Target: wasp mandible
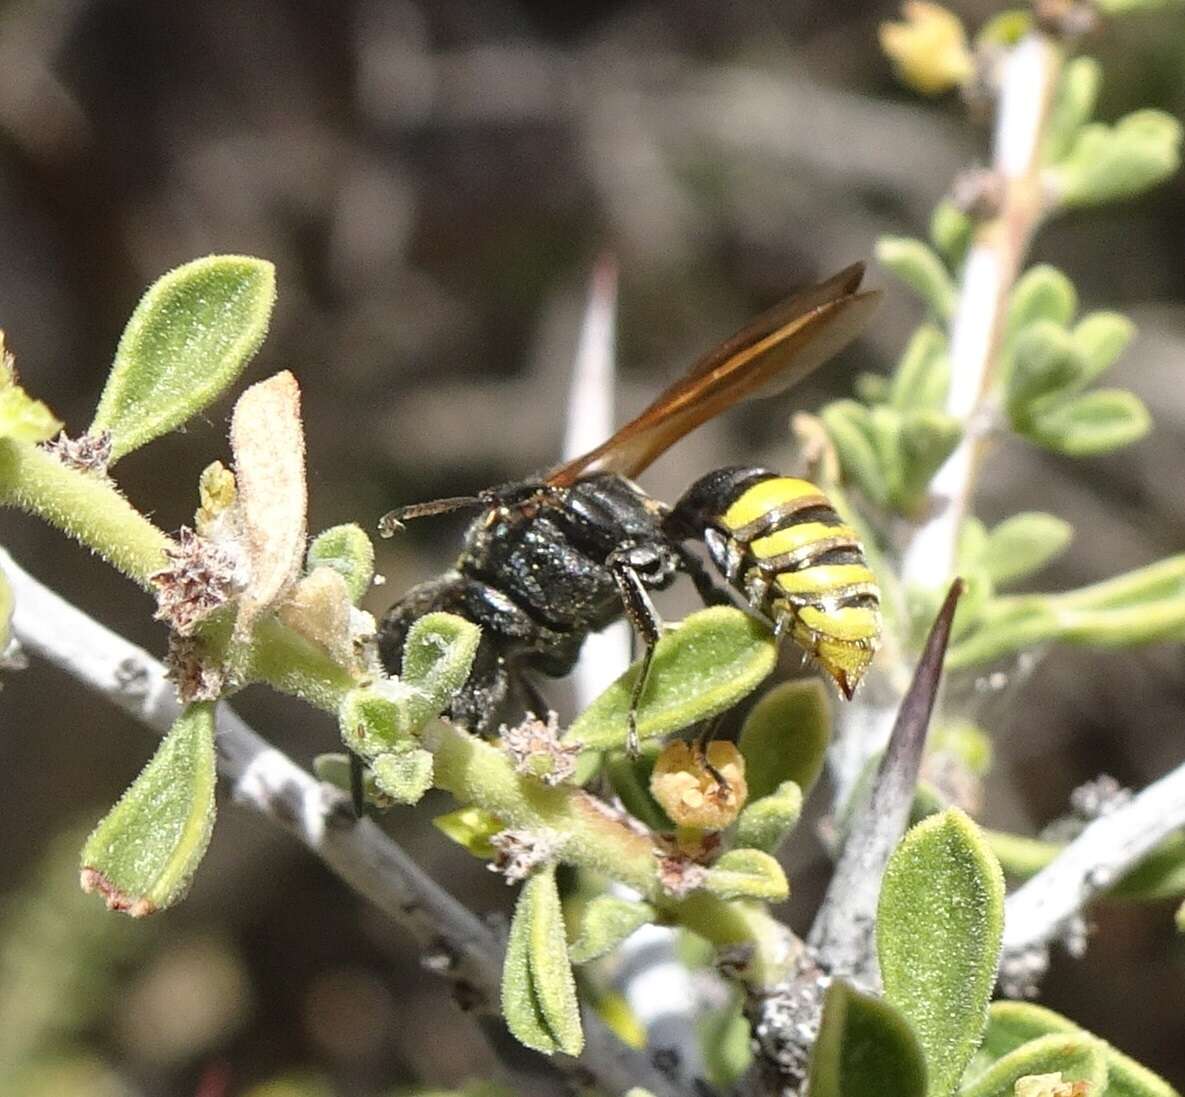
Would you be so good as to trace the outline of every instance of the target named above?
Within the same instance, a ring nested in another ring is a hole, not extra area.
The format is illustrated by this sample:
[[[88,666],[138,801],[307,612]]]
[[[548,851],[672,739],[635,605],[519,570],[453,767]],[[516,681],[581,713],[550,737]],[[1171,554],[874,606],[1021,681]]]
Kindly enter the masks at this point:
[[[880,294],[859,290],[864,264],[857,264],[777,305],[697,361],[690,371],[599,447],[537,479],[392,510],[379,525],[388,537],[408,519],[479,506],[454,569],[407,592],[384,616],[378,636],[384,666],[397,674],[408,628],[428,611],[451,611],[481,626],[481,639],[469,681],[451,705],[451,717],[479,734],[493,730],[515,687],[524,695],[521,707],[543,717],[548,709],[525,670],[559,678],[573,670],[585,637],[626,615],[645,646],[631,701],[628,747],[637,750],[636,713],[662,626],[649,594],[688,574],[707,604],[730,601],[686,543],[700,540],[721,576],[774,625],[778,639],[789,636],[825,668],[849,699],[876,650],[880,634],[879,591],[857,537],[815,485],[761,468],[736,466],[713,471],[697,480],[672,508],[648,495],[632,480],[680,438],[741,400],[787,390],[852,341],[866,324]]]

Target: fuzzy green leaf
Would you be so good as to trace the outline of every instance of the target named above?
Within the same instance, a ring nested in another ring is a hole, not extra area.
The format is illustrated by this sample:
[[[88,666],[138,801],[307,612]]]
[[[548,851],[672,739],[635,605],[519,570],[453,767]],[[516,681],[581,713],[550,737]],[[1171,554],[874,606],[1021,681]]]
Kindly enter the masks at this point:
[[[1185,896],[1185,834],[1178,833],[1167,838],[1137,865],[1125,874],[1108,892],[1109,896],[1149,901]]]
[[[653,743],[642,745],[637,758],[631,759],[625,751],[613,751],[605,755],[605,772],[611,786],[627,811],[652,830],[663,832],[675,830],[675,826],[650,792],[650,779],[661,745]]]
[[[922,1097],[926,1092],[926,1067],[918,1040],[900,1013],[887,1002],[859,992],[838,979],[828,989],[818,1037],[811,1056],[809,1090],[812,1097]]]
[[[1095,5],[1099,11],[1108,16],[1123,16],[1134,12],[1149,11],[1180,6],[1181,0],[1095,0]]]
[[[1092,117],[1102,77],[1101,65],[1094,59],[1085,55],[1067,60],[1063,69],[1048,122],[1043,150],[1043,162],[1052,163],[1063,158],[1071,148],[1082,126],[1089,122]]]
[[[583,964],[604,956],[642,926],[654,921],[657,912],[649,903],[626,900],[612,895],[604,894],[595,897],[586,904],[580,918],[578,936],[568,949],[569,960],[575,964]]]
[[[1061,328],[1068,327],[1077,309],[1077,293],[1070,279],[1058,269],[1048,264],[1038,264],[1026,271],[1017,281],[1010,295],[1005,327],[1006,338],[1011,340],[1028,326],[1042,320],[1048,321]]]
[[[962,425],[959,420],[940,411],[924,409],[904,416],[900,436],[900,458],[902,465],[895,501],[900,509],[909,511],[913,509],[925,493],[931,479],[954,450],[962,436]]]
[[[558,1050],[576,1056],[583,1049],[583,1036],[574,978],[568,958],[562,911],[553,866],[536,872],[523,886],[515,910],[503,973],[502,996],[503,1011],[512,1033],[524,1044],[546,1054]]]
[[[759,850],[739,848],[723,854],[709,871],[704,885],[707,890],[724,899],[758,899],[770,902],[782,901],[789,896],[789,884],[781,867],[773,857]]]
[[[1028,430],[1037,410],[1033,405],[1043,400],[1047,403],[1056,394],[1072,392],[1078,387],[1085,373],[1085,367],[1071,333],[1063,326],[1050,319],[1037,319],[1025,325],[1016,337],[1005,384],[1007,409],[1015,427],[1023,433]]]
[[[1073,527],[1064,520],[1042,512],[1022,512],[1008,518],[993,528],[983,547],[980,559],[995,585],[1003,585],[1023,579],[1044,567],[1065,550],[1073,536]]]
[[[756,800],[774,793],[785,781],[795,781],[804,795],[809,794],[822,769],[830,739],[833,715],[829,690],[817,678],[780,683],[768,690],[751,709],[744,722],[737,743],[746,763],[746,778],[750,800]]]
[[[924,820],[907,833],[890,860],[884,876],[877,917],[877,947],[886,996],[908,1019],[924,1050],[931,1097],[945,1097],[954,1088],[978,1044],[985,1025],[989,998],[995,981],[1003,923],[1003,876],[973,821],[955,808]]]
[[[352,784],[350,756],[342,752],[317,754],[313,760],[313,770],[318,779],[346,793],[352,793]],[[375,782],[374,775],[369,768],[365,768],[363,776],[364,801],[378,808],[386,809],[392,806],[391,798],[380,792]]]
[[[433,756],[429,751],[417,748],[397,752],[381,754],[374,758],[370,765],[377,789],[396,803],[408,805],[416,804],[433,785]]]
[[[12,357],[4,348],[4,334],[0,330],[0,438],[10,438],[20,442],[37,443],[47,441],[60,431],[63,425],[44,403],[29,396],[18,383]]]
[[[1090,124],[1082,127],[1067,154],[1051,171],[1054,190],[1063,206],[1081,206],[1129,198],[1159,183],[1176,172],[1180,160],[1181,124],[1170,115],[1158,110],[1146,109],[1129,114],[1113,126]]]
[[[888,502],[888,488],[872,435],[871,413],[868,408],[852,400],[840,400],[827,405],[821,413],[821,417],[837,453],[846,479],[857,486],[871,502],[882,505]]]
[[[475,856],[484,859],[492,858],[496,852],[491,839],[506,828],[504,822],[493,814],[473,806],[467,806],[451,812],[434,817],[432,823],[441,832]]]
[[[949,272],[937,254],[921,240],[902,237],[883,237],[877,242],[875,253],[878,262],[916,292],[937,316],[944,319],[950,317],[954,310],[956,291]]]
[[[1107,1083],[1105,1097],[1180,1097],[1175,1089],[1158,1076],[1129,1057],[1052,1010],[1028,1002],[996,1001],[989,1008],[989,1020],[980,1054],[977,1058],[987,1066],[1035,1040],[1051,1034],[1077,1034],[1091,1038],[1102,1048],[1107,1068]]]
[[[374,574],[374,547],[366,533],[357,524],[347,524],[331,528],[321,533],[314,539],[307,552],[306,571],[311,572],[320,566],[327,566],[338,572],[345,580],[352,600],[356,605],[369,590]]]
[[[945,404],[950,378],[947,338],[940,328],[930,324],[923,324],[916,329],[905,348],[892,379],[888,397],[893,406],[904,412],[925,409],[940,411]]]
[[[508,1028],[512,1035],[527,1047],[547,1055],[553,1054],[557,1049],[557,1042],[549,1028],[540,1003],[531,970],[533,912],[531,906],[529,889],[538,876],[526,882],[521,892],[511,923],[503,965],[501,985],[501,1008]]]
[[[360,757],[371,760],[382,754],[408,748],[414,744],[412,737],[418,726],[415,722],[419,701],[413,702],[411,689],[397,679],[382,682],[376,687],[361,687],[349,691],[342,700],[338,712],[339,725],[344,743]]]
[[[416,716],[421,726],[444,709],[467,680],[480,638],[480,627],[462,618],[448,613],[436,612],[421,617],[411,626],[404,644],[401,680],[424,699],[422,706],[417,702]]]
[[[772,636],[765,626],[733,607],[714,607],[689,615],[678,628],[671,629],[659,640],[637,714],[638,737],[645,739],[682,729],[728,709],[760,684],[774,668],[776,652]],[[564,738],[595,750],[623,745],[627,736],[627,717],[633,685],[641,666],[637,663],[599,696],[573,723]]]
[[[944,199],[937,204],[930,218],[929,233],[931,242],[950,268],[957,268],[963,261],[974,233],[975,223],[970,216],[949,200]]]
[[[1045,447],[1073,457],[1084,457],[1105,453],[1137,441],[1148,433],[1152,421],[1143,402],[1133,392],[1117,389],[1097,389],[1035,414],[1026,434]]]
[[[1135,326],[1130,319],[1120,313],[1111,311],[1097,311],[1088,314],[1073,329],[1072,336],[1074,344],[1085,367],[1083,383],[1089,382],[1099,376],[1117,360],[1126,348],[1135,333]]]
[[[737,821],[736,842],[738,846],[756,849],[773,854],[794,829],[801,814],[803,798],[802,789],[793,781],[784,781],[774,792],[752,801],[744,808]]]
[[[1084,1033],[1069,1033],[1044,1036],[1026,1043],[1003,1057],[960,1089],[960,1097],[1014,1097],[1017,1082],[1023,1078],[1036,1075],[1060,1074],[1063,1082],[1082,1081],[1088,1083],[1088,1093],[1102,1095],[1105,1089],[1109,1094],[1107,1065],[1100,1042]]]
[[[717,1089],[730,1090],[747,1071],[753,1060],[751,1029],[738,1000],[715,1010],[710,1010],[697,1025],[707,1079]]]
[[[174,724],[145,768],[92,833],[82,849],[82,879],[84,891],[100,890],[110,907],[139,916],[172,906],[183,898],[209,843],[215,817],[216,754],[214,744],[214,710],[211,702],[189,705]]]
[[[120,340],[115,359],[89,433],[108,431],[112,434],[112,461],[178,426],[205,408],[233,383],[264,340],[275,298],[275,272],[271,263],[243,256],[211,256],[185,264],[160,278],[141,299]]]

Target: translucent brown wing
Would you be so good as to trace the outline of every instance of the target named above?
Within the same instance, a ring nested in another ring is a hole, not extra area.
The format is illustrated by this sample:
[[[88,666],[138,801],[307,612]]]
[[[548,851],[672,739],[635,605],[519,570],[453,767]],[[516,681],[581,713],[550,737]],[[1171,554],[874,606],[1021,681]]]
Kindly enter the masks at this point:
[[[861,262],[775,306],[696,362],[692,369],[599,447],[551,472],[547,481],[564,487],[589,474],[608,471],[635,477],[681,437],[740,401],[785,390],[794,385],[853,340],[864,327],[880,296],[875,292],[858,292],[864,269]]]

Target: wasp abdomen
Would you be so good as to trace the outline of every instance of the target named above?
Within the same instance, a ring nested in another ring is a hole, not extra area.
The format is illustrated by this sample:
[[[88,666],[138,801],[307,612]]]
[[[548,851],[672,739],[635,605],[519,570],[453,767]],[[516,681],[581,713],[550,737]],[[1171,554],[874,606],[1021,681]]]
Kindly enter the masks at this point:
[[[879,590],[855,530],[846,524],[819,487],[805,480],[780,476],[765,470],[729,469],[711,475],[693,487],[675,510],[685,523],[699,528],[719,569],[758,610],[772,619],[825,668],[849,698],[875,654],[880,635]]]

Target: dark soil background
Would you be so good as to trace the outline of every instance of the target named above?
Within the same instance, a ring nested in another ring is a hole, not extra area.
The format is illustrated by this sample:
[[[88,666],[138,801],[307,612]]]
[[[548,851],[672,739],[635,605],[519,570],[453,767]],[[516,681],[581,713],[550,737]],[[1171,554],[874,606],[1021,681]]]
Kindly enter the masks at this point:
[[[876,46],[876,27],[894,5],[799,0],[552,2],[29,0],[0,3],[0,319],[25,381],[78,431],[88,422],[121,328],[144,287],[168,268],[206,252],[248,252],[276,262],[281,296],[272,332],[247,380],[291,368],[302,384],[308,426],[312,530],[355,519],[369,528],[389,506],[497,483],[551,464],[560,450],[568,375],[591,265],[608,248],[621,263],[620,414],[634,410],[704,348],[793,287],[870,253],[880,233],[919,233],[955,172],[983,157],[986,137],[953,101],[923,102],[896,86]],[[77,839],[134,776],[154,747],[147,734],[55,672],[37,666],[6,678],[0,704],[0,898],[0,1060],[54,1062],[16,1093],[173,1095],[231,1093],[376,1095],[410,1084],[450,1085],[489,1066],[442,990],[392,926],[271,827],[228,805],[189,901],[147,926],[110,918],[75,891]],[[1073,276],[1085,306],[1129,309],[1142,331],[1114,377],[1143,395],[1158,422],[1152,438],[1106,459],[1071,463],[1008,444],[993,454],[979,508],[987,519],[1039,507],[1071,517],[1080,537],[1049,582],[1070,587],[1182,550],[1185,531],[1185,175],[1138,201],[1065,218],[1043,233],[1037,251]],[[984,819],[1031,833],[1063,811],[1070,789],[1104,770],[1138,787],[1185,758],[1185,658],[1171,646],[1128,653],[1054,652],[995,722],[999,759]],[[1172,905],[1099,907],[1085,960],[1058,959],[1044,999],[1182,1084],[1185,1080],[1185,944],[1172,933]],[[1185,103],[1185,14],[1133,16],[1085,43],[1105,63],[1104,117],[1149,104],[1180,114]],[[93,614],[154,651],[165,641],[145,596],[47,528],[6,513],[0,536],[22,563]],[[127,494],[170,530],[191,519],[200,469],[226,454],[226,399],[186,431],[130,456],[119,469]],[[646,475],[647,488],[668,499],[698,473],[725,462],[791,462],[787,400],[739,410],[701,430]],[[480,911],[505,911],[513,893],[432,831],[425,812],[397,811],[389,826],[439,879]],[[791,402],[808,409],[845,390],[857,369],[888,369],[919,316],[916,304],[894,285],[869,336]],[[379,546],[387,584],[367,604],[378,614],[393,594],[451,562],[460,525],[444,518]],[[335,748],[332,722],[260,690],[241,697],[242,712],[298,759]],[[788,855],[795,892],[786,915],[804,929],[826,876],[821,848],[805,829]],[[994,9],[967,1],[954,6],[975,26]]]

